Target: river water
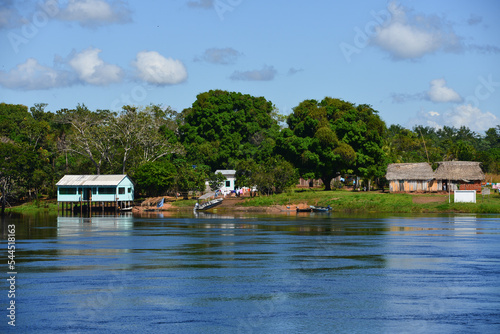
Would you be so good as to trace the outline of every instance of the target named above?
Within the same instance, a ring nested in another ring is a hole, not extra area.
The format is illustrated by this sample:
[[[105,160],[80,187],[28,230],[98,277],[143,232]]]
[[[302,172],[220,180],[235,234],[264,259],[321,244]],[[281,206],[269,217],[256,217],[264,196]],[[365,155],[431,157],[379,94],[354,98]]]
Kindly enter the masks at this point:
[[[500,220],[498,215],[406,216],[360,217],[331,214],[294,214],[286,216],[241,216],[203,214],[197,217],[190,213],[183,216],[148,215],[97,216],[90,218],[46,216],[9,217],[2,220],[2,282],[9,278],[7,244],[8,226],[15,224],[15,298],[8,297],[8,283],[0,294],[0,332],[37,333],[359,333],[500,333]],[[9,324],[9,303],[15,299],[15,328]]]

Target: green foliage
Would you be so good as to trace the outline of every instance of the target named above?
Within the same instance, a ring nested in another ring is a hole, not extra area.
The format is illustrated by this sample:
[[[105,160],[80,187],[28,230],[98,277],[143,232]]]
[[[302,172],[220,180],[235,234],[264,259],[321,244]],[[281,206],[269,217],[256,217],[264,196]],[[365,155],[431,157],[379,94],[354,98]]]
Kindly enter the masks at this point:
[[[177,159],[174,163],[176,167],[177,173],[175,181],[175,185],[176,191],[184,192],[193,191],[200,191],[200,192],[205,190],[205,181],[208,176],[208,172],[209,168],[204,165],[191,165],[185,160],[181,159]]]
[[[219,90],[211,90],[211,91],[199,94],[191,107],[183,111],[179,128],[180,138],[186,149],[188,159],[193,162],[209,165],[211,169],[228,168],[235,167],[238,161],[251,158],[260,161],[268,157],[272,152],[274,145],[274,138],[278,137],[279,127],[273,104],[262,97],[255,97],[238,93]]]
[[[175,182],[177,174],[175,166],[171,163],[167,161],[156,161],[154,162],[148,162],[138,167],[134,175],[134,179],[137,185],[138,190],[146,196],[158,196],[165,195],[170,192],[175,188]]]
[[[252,187],[256,185],[265,193],[284,192],[293,183],[296,167],[304,178],[322,178],[328,190],[331,178],[339,172],[353,173],[364,178],[382,182],[386,164],[393,162],[435,162],[451,160],[470,160],[481,161],[485,172],[500,173],[500,125],[493,125],[483,136],[465,127],[455,128],[446,126],[439,130],[426,126],[417,126],[410,130],[394,124],[387,129],[375,110],[367,105],[358,105],[338,99],[326,97],[321,101],[303,100],[286,119],[288,128],[280,129],[280,123],[285,119],[266,98],[233,92],[215,90],[199,94],[191,107],[181,113],[156,105],[140,107],[125,106],[117,113],[107,110],[90,110],[83,104],[71,109],[62,109],[54,113],[47,110],[47,104],[40,103],[30,107],[0,103],[0,181],[5,183],[5,193],[10,201],[40,197],[41,194],[55,196],[55,184],[64,174],[127,173],[135,179],[137,174],[145,192],[158,195],[163,192],[203,190],[210,170],[233,168],[237,170],[236,187]],[[158,175],[158,181],[151,180],[151,175]]]
[[[208,182],[211,190],[214,191],[220,189],[224,184],[224,180],[225,182],[226,178],[222,173],[218,172],[219,173],[210,173],[209,175]]]
[[[442,161],[456,160],[465,161],[479,161],[483,163],[483,167],[486,172],[497,173],[499,170],[500,158],[496,152],[500,149],[500,126],[488,129],[483,137],[465,127],[456,128],[445,126],[442,129],[436,130],[430,127],[417,126],[412,130],[406,129],[399,125],[390,125],[384,147],[390,162],[424,162],[428,161],[432,164]]]
[[[266,194],[281,193],[289,189],[297,184],[299,176],[297,171],[291,163],[278,156],[268,158],[265,162],[258,164],[252,160],[244,161],[239,164],[236,173],[236,181],[235,183],[237,187],[256,187],[260,193]]]
[[[331,179],[339,172],[353,171],[357,174],[366,177],[381,177],[385,172],[385,154],[382,148],[383,140],[386,129],[385,124],[371,107],[367,105],[357,105],[337,99],[326,97],[320,102],[313,100],[305,100],[293,109],[287,120],[289,128],[282,131],[281,135],[277,142],[277,151],[298,167],[301,175],[313,176],[322,179],[326,190],[330,190]]]

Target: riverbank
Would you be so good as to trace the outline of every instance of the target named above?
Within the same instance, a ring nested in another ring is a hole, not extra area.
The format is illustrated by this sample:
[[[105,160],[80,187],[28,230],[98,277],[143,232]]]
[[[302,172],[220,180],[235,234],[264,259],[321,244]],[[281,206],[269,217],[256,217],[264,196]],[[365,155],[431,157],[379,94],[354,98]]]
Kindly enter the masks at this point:
[[[432,194],[394,194],[376,191],[366,192],[347,191],[341,190],[333,191],[311,190],[296,190],[277,195],[251,197],[227,197],[221,205],[215,208],[219,212],[250,212],[275,213],[296,211],[296,207],[304,208],[311,205],[318,206],[331,206],[333,212],[356,213],[500,213],[500,197],[498,193],[484,196],[480,194],[477,195],[476,203],[453,203],[453,196],[446,193]],[[6,212],[34,213],[42,211],[57,212],[58,208],[56,200],[46,200],[44,201],[32,202],[6,209]],[[158,211],[189,211],[193,209],[196,199],[185,200],[178,199],[165,202],[163,206],[159,208],[155,206],[151,207],[139,206],[134,207],[133,212],[140,213],[152,208]]]
[[[446,193],[432,194],[393,194],[385,192],[358,192],[337,190],[333,191],[298,190],[293,192],[269,196],[260,196],[253,198],[240,199],[236,201],[228,200],[228,206],[220,206],[218,210],[253,211],[258,208],[275,213],[280,212],[295,211],[297,207],[302,208],[312,206],[331,206],[333,212],[356,213],[500,213],[500,197],[496,192],[488,196],[477,195],[476,203],[454,203],[454,196]]]

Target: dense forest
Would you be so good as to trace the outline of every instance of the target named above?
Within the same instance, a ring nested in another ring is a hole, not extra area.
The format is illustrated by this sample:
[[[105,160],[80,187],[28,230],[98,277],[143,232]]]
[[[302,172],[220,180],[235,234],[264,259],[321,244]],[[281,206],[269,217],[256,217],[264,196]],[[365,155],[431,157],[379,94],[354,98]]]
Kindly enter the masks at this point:
[[[179,112],[159,105],[139,106],[123,106],[120,112],[105,110],[89,110],[83,103],[72,109],[48,111],[46,104],[40,103],[29,108],[22,105],[0,103],[0,192],[3,199],[13,202],[42,196],[56,197],[56,181],[66,174],[129,174],[136,183],[138,191],[147,196],[204,189],[205,179],[216,179],[215,169],[236,169],[238,186],[257,186],[262,193],[281,192],[296,184],[299,177],[322,179],[328,191],[335,176],[348,174],[383,183],[387,164],[394,162],[435,162],[452,160],[481,161],[485,172],[497,174],[500,166],[500,125],[494,125],[482,135],[465,128],[444,127],[440,129],[418,126],[410,130],[398,125],[387,126],[373,107],[327,97],[321,101],[304,100],[287,117],[280,115],[272,103],[264,98],[233,92],[215,90],[199,94],[191,107]]]

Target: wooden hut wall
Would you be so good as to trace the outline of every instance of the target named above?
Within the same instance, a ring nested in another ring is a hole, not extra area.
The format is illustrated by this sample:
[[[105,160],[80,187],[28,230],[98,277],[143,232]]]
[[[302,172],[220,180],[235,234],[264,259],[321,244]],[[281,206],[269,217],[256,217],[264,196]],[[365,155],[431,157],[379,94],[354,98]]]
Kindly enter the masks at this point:
[[[428,181],[416,180],[391,180],[389,183],[390,192],[424,192],[431,191],[429,186],[429,182]],[[433,187],[437,187],[437,184],[436,186]]]
[[[428,187],[428,191],[433,192],[437,192],[441,190],[442,189],[442,185],[436,180],[431,180],[429,183]]]

